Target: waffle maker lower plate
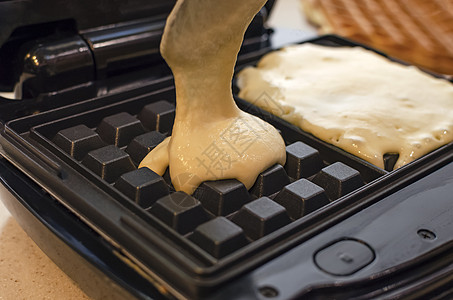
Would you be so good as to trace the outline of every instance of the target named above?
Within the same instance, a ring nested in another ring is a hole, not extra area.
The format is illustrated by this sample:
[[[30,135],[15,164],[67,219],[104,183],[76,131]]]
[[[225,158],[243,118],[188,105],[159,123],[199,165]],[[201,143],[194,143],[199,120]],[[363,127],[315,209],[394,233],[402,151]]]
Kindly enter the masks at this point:
[[[447,284],[452,277],[453,163],[453,144],[446,145],[403,167],[392,171],[396,156],[390,154],[385,157],[385,169],[378,168],[318,139],[238,98],[239,107],[268,121],[278,129],[286,142],[288,160],[285,167],[275,166],[263,172],[249,192],[236,179],[203,183],[192,197],[174,190],[167,173],[160,177],[146,169],[137,169],[138,162],[165,137],[170,135],[174,116],[175,97],[173,83],[169,80],[111,96],[102,96],[9,121],[1,132],[1,178],[7,206],[30,235],[56,263],[95,297],[100,283],[112,291],[112,297],[122,298],[132,295],[138,298],[285,299],[304,297],[341,299],[387,297],[451,295]],[[207,169],[225,167],[220,152],[207,148],[199,162]],[[354,46],[352,42],[333,36],[325,36],[308,42],[330,46]],[[262,52],[241,61],[239,67],[256,62]]]

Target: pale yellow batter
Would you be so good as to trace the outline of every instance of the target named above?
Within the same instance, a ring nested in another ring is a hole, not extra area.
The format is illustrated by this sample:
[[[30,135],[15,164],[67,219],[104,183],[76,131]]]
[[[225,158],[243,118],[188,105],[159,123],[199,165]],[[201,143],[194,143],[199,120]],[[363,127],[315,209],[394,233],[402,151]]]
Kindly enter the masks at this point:
[[[265,55],[256,67],[247,68],[238,75],[238,85],[241,90],[239,96],[273,113],[306,131],[359,157],[379,167],[384,168],[383,157],[384,153],[399,153],[399,158],[395,166],[397,168],[453,140],[453,85],[446,80],[436,79],[423,73],[414,67],[407,67],[391,62],[383,57],[361,48],[336,48],[305,44],[291,47]]]
[[[211,180],[235,178],[242,182],[247,188],[251,187],[260,173],[276,163],[284,164],[286,157],[284,141],[274,127],[260,119],[239,110],[232,97],[231,84],[236,58],[242,42],[245,31],[254,16],[267,0],[235,0],[223,1],[201,0],[179,0],[168,19],[161,44],[161,52],[174,74],[177,100],[175,121],[172,136],[168,138],[145,157],[139,167],[148,167],[162,176],[168,165],[172,182],[176,190],[181,190],[191,194],[201,182]]]

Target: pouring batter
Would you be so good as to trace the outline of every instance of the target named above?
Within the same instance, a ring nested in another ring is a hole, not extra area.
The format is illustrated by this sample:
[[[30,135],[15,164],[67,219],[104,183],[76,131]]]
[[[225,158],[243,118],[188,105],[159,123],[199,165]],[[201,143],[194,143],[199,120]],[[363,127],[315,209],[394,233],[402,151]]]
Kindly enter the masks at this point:
[[[176,90],[176,115],[172,135],[164,141],[144,158],[139,167],[147,167],[162,175],[169,166],[172,183],[176,190],[191,194],[202,181],[236,178],[249,189],[259,174],[276,163],[284,165],[286,157],[284,141],[275,128],[262,120],[240,110],[233,100],[231,85],[237,55],[241,46],[245,31],[254,16],[261,8],[267,0],[237,0],[223,1],[201,0],[179,0],[168,18],[161,44],[161,53],[173,72]]]

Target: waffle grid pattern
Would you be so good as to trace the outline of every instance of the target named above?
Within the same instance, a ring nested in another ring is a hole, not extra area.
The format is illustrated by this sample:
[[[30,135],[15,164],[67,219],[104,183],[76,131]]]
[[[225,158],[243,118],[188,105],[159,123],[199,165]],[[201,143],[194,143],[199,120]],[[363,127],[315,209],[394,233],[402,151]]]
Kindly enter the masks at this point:
[[[54,145],[88,169],[140,207],[172,229],[174,233],[180,235],[189,240],[216,259],[221,259],[249,244],[317,210],[364,185],[360,172],[341,162],[327,163],[316,149],[300,141],[294,142],[287,146],[287,162],[285,166],[276,165],[260,174],[254,186],[248,191],[241,182],[233,179],[205,182],[191,195],[175,191],[171,183],[168,172],[161,176],[146,168],[137,169],[139,162],[166,137],[170,135],[174,118],[175,108],[170,102],[162,100],[144,106],[138,114],[134,115],[124,112],[106,116],[94,127],[89,127],[84,124],[59,129],[51,139]]]
[[[301,0],[305,13],[310,21],[321,28],[322,33],[334,33],[378,49],[394,57],[438,73],[453,75],[453,0],[434,0],[430,1],[416,0],[397,0],[393,1],[377,0]]]

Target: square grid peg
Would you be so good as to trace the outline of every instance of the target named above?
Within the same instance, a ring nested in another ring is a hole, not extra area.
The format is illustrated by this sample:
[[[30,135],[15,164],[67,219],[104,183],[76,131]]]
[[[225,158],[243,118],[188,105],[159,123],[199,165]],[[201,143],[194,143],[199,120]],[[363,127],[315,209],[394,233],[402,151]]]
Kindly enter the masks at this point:
[[[391,172],[393,170],[396,163],[399,158],[399,153],[385,153],[383,156],[384,165],[384,169],[387,171]]]
[[[126,149],[126,151],[131,157],[134,162],[138,165],[145,157],[152,150],[163,141],[166,137],[165,135],[159,132],[155,131],[151,131],[136,137],[131,141]]]
[[[262,197],[243,206],[239,212],[232,217],[232,221],[241,227],[245,232],[247,236],[254,240],[258,239],[290,223],[290,219],[284,207],[266,197]]]
[[[181,234],[185,234],[194,230],[199,225],[205,222],[209,219],[208,214],[203,209],[199,201],[191,196],[183,192],[175,192],[158,200],[151,208],[149,212],[166,224],[174,229]]]
[[[124,174],[115,182],[114,187],[124,194],[133,201],[140,205],[143,208],[148,208],[155,203],[158,199],[168,195],[170,193],[167,185],[163,178],[148,168],[141,168]]]
[[[127,153],[113,145],[109,145],[102,148],[91,151],[85,157],[81,163],[87,167],[103,179],[112,184],[121,174],[126,173],[130,171],[135,170],[135,166]]]
[[[225,216],[238,210],[246,203],[250,200],[250,198],[246,188],[242,183],[235,179],[226,179],[228,180],[210,181],[203,182],[195,191],[194,196],[199,199],[205,209],[217,216]]]
[[[242,229],[241,228],[224,217],[218,217],[197,227],[194,232],[190,237],[191,240],[201,248],[213,256],[218,259],[222,258],[231,253],[239,249],[247,244],[247,240]]]
[[[299,141],[287,146],[286,149],[287,158],[286,160],[285,169],[288,175],[294,179],[307,178],[317,173],[322,169],[323,165],[319,152],[319,151]]]
[[[96,130],[104,141],[110,144],[120,147],[126,146],[135,136],[145,133],[145,130],[139,120],[133,116],[125,112],[122,112],[117,114],[104,118]]]
[[[337,162],[324,168],[314,177],[313,182],[324,188],[328,196],[331,200],[335,200],[347,194],[360,187],[364,184],[360,174],[358,171],[340,162]]]
[[[277,164],[272,167],[266,170],[259,175],[254,184],[250,190],[251,194],[259,198],[265,196],[269,196],[279,191],[286,185],[290,183],[290,181],[284,169],[281,165]]]
[[[292,219],[297,219],[310,213],[320,208],[329,203],[329,200],[326,195],[324,189],[311,182],[306,179],[300,179],[284,187],[280,193],[276,196],[274,200],[285,208]]]
[[[93,130],[84,125],[78,125],[76,126],[59,131],[55,137],[53,138],[53,142],[64,151],[71,156],[77,160],[82,160],[87,153],[92,150],[103,147],[106,145],[102,140],[98,134]]]
[[[150,130],[154,131],[158,131],[162,133],[166,133],[171,132],[173,126],[175,115],[175,106],[167,101],[162,100],[147,105],[142,109],[138,116],[138,117],[142,122],[144,126]]]

